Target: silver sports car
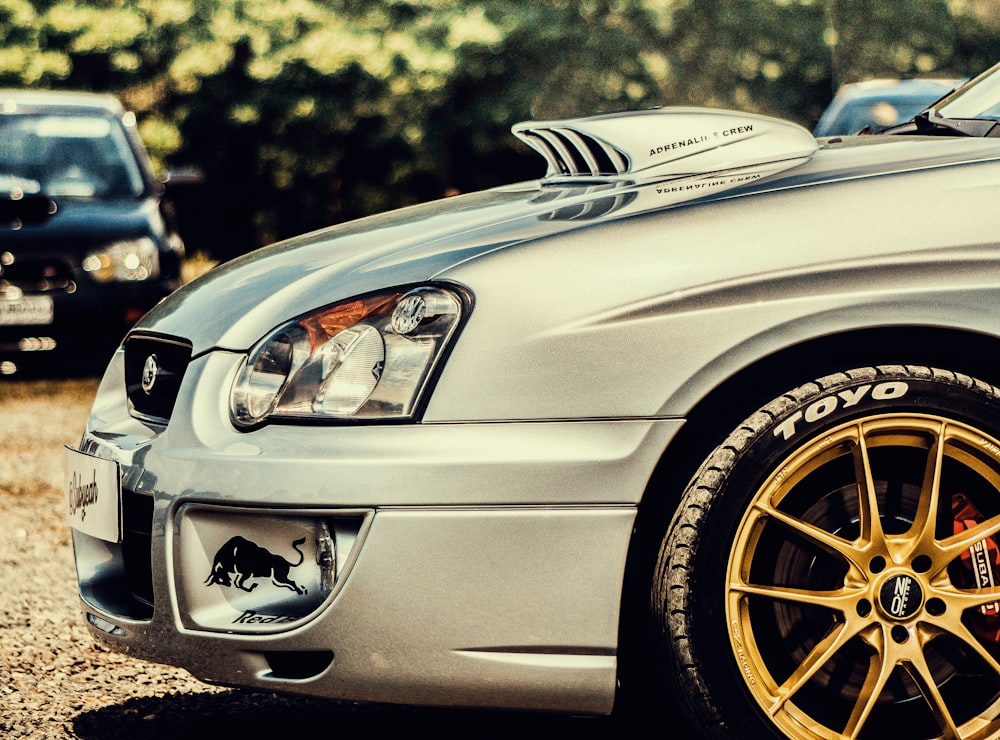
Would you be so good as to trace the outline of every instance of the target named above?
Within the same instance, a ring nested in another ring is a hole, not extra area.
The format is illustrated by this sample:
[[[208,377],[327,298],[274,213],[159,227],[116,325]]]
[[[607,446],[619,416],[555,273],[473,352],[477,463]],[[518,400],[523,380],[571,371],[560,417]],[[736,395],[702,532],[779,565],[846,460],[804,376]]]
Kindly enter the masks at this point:
[[[1000,121],[1000,68],[994,68],[912,121],[881,134],[820,140],[789,122],[729,111],[669,108],[516,125],[514,133],[544,157],[548,172],[538,180],[442,200],[308,234],[226,263],[165,299],[129,333],[106,370],[78,449],[67,451],[66,490],[83,612],[95,637],[114,650],[182,667],[208,682],[324,697],[413,705],[525,709],[600,715],[636,696],[682,708],[695,733],[718,738],[996,738],[1000,732]]]

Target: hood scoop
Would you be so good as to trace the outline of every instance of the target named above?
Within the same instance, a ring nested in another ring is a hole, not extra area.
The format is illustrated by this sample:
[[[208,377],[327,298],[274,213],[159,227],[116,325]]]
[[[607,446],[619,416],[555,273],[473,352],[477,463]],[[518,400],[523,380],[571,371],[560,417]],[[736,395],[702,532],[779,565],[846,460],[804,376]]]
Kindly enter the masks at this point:
[[[634,181],[694,176],[788,161],[797,165],[818,150],[818,143],[808,130],[788,121],[757,115],[723,110],[669,107],[554,121],[518,123],[512,129],[514,134],[542,155],[548,164],[546,179],[622,178]]]

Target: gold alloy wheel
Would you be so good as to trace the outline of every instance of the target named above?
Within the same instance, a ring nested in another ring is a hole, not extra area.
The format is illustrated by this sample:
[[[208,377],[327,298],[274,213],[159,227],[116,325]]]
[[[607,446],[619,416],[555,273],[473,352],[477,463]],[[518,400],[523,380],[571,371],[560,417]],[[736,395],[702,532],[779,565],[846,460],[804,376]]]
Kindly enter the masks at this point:
[[[779,464],[751,499],[730,554],[726,586],[726,614],[734,656],[747,688],[770,721],[790,738],[997,738],[1000,734],[1000,587],[980,588],[994,577],[995,536],[1000,530],[1000,442],[966,425],[938,416],[901,413],[874,416],[842,424],[801,447]],[[953,510],[964,502],[971,502],[960,525]]]

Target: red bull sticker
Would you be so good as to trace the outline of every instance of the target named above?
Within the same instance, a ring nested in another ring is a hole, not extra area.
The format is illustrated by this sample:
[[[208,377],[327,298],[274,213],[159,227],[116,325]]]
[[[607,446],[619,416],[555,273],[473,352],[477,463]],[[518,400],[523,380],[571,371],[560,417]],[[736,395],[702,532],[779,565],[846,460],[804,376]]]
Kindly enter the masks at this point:
[[[323,543],[331,537],[322,516],[277,515],[267,512],[192,504],[181,509],[177,575],[182,619],[187,625],[211,629],[252,633],[276,632],[289,629],[320,608],[329,595],[329,588],[324,589]]]
[[[289,572],[303,563],[304,557],[301,547],[305,541],[304,537],[294,541],[291,546],[298,554],[298,561],[293,563],[246,538],[241,536],[232,536],[217,552],[213,560],[212,570],[205,582],[208,585],[217,585],[238,588],[249,593],[259,586],[259,578],[268,581],[275,587],[286,588],[300,595],[306,595],[309,589],[296,583]]]

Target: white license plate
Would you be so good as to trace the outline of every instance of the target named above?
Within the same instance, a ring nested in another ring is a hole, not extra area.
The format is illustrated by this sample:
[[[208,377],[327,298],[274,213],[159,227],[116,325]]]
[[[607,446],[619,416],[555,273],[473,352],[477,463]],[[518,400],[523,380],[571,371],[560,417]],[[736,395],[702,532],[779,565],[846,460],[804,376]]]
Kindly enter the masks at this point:
[[[7,299],[0,295],[0,325],[45,325],[52,324],[54,320],[54,304],[51,296],[31,296],[23,295],[16,299]]]
[[[68,521],[74,529],[97,538],[111,542],[121,542],[121,490],[119,466],[117,462],[100,458],[66,447],[65,464],[65,490]]]

